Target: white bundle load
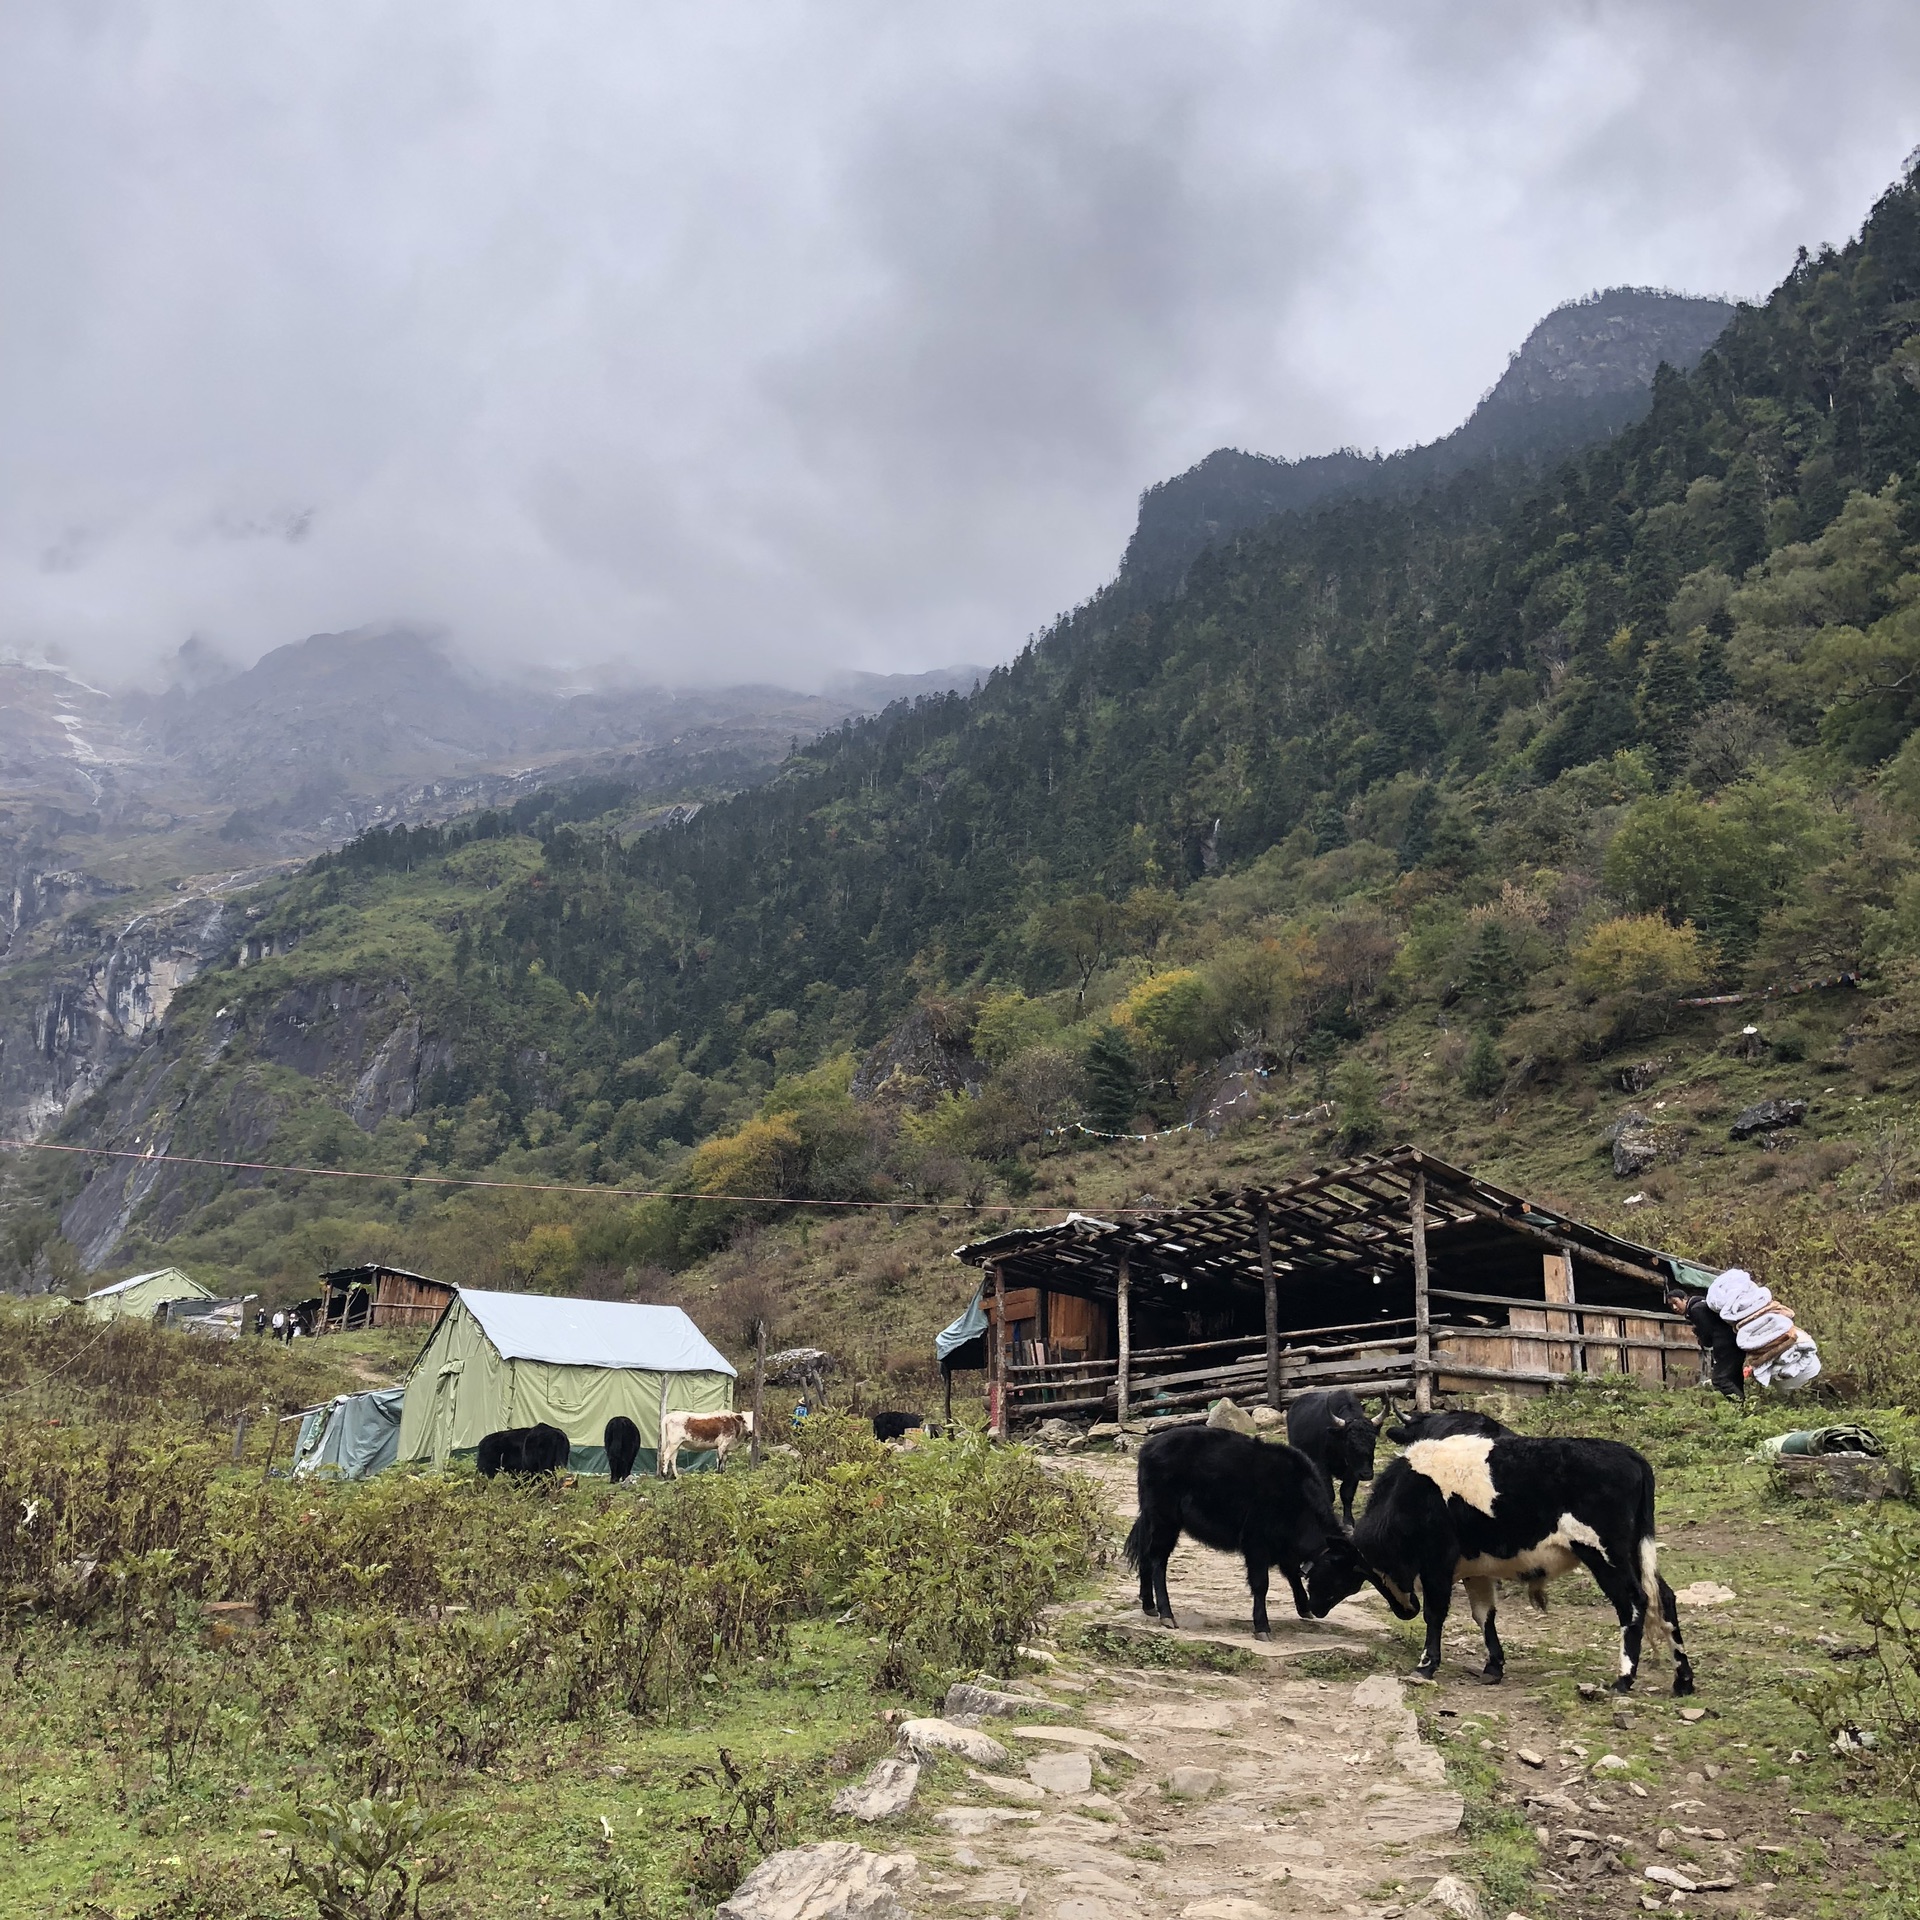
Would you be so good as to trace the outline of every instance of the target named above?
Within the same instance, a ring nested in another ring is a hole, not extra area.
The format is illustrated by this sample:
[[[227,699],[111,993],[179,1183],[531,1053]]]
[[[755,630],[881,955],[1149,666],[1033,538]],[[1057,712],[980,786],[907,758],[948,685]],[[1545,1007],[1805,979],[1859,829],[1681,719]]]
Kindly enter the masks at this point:
[[[1709,1306],[1725,1320],[1735,1324],[1771,1306],[1774,1297],[1770,1290],[1753,1279],[1745,1269],[1733,1268],[1721,1272],[1708,1288],[1706,1299]]]
[[[1793,1391],[1808,1385],[1820,1372],[1821,1365],[1815,1341],[1795,1324],[1790,1310],[1745,1270],[1734,1268],[1723,1271],[1708,1288],[1707,1303],[1736,1330],[1735,1339],[1743,1353],[1754,1356],[1746,1370],[1759,1387]]]
[[[1786,1349],[1752,1368],[1752,1379],[1763,1388],[1776,1388],[1783,1391],[1796,1391],[1808,1385],[1821,1371],[1821,1362],[1813,1338],[1796,1328],[1794,1338]]]

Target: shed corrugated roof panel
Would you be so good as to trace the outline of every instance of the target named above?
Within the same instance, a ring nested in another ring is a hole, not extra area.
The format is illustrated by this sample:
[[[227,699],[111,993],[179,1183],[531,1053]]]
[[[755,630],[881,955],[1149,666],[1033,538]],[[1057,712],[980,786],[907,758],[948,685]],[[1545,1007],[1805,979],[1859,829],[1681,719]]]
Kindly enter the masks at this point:
[[[503,1358],[552,1364],[664,1372],[714,1372],[736,1377],[736,1371],[683,1310],[670,1306],[459,1289],[456,1296],[474,1315],[489,1341]]]

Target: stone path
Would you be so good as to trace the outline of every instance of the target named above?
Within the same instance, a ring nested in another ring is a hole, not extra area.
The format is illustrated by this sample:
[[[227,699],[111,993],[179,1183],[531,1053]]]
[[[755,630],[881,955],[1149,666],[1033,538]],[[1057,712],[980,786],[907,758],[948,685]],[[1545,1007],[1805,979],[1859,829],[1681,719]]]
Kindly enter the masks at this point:
[[[1014,1684],[1053,1703],[1054,1714],[995,1715],[980,1724],[1013,1755],[1006,1770],[967,1769],[964,1789],[944,1795],[933,1816],[941,1840],[915,1842],[921,1866],[909,1900],[923,1912],[1019,1913],[1026,1920],[1249,1920],[1311,1915],[1445,1914],[1460,1891],[1447,1881],[1463,1804],[1447,1787],[1440,1755],[1419,1739],[1399,1681],[1381,1674],[1355,1681],[1315,1678],[1299,1671],[1301,1656],[1366,1648],[1385,1632],[1386,1611],[1370,1593],[1321,1623],[1299,1623],[1278,1584],[1272,1643],[1253,1643],[1242,1563],[1184,1542],[1171,1563],[1168,1582],[1183,1640],[1210,1640],[1259,1654],[1259,1669],[1232,1675],[1100,1660],[1065,1651],[1041,1676]],[[1147,1636],[1132,1578],[1121,1564],[1100,1600],[1073,1613]],[[1133,1516],[1131,1461],[1075,1461],[1103,1484],[1126,1520]]]

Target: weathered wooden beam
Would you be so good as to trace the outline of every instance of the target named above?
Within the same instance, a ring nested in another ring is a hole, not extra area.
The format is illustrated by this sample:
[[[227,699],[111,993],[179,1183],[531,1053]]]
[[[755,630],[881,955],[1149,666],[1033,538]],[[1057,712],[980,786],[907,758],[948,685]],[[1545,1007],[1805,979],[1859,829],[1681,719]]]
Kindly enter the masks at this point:
[[[1409,1205],[1414,1271],[1415,1339],[1415,1411],[1430,1411],[1432,1405],[1431,1346],[1429,1279],[1425,1213],[1425,1175],[1416,1170],[1409,1181]]]

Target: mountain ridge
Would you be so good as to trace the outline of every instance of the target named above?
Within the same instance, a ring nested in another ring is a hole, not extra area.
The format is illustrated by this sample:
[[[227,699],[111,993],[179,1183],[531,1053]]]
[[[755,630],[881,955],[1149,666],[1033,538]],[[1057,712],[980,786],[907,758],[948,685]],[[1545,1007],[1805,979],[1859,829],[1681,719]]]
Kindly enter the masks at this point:
[[[1198,554],[1250,532],[1284,512],[1306,511],[1337,499],[1417,491],[1481,463],[1509,460],[1528,470],[1618,432],[1644,415],[1660,364],[1690,370],[1735,313],[1732,302],[1662,289],[1611,287],[1562,304],[1537,323],[1465,422],[1443,438],[1385,456],[1348,449],[1290,460],[1226,447],[1143,493],[1137,525],[1122,561],[1120,583],[1149,599],[1177,591]]]

